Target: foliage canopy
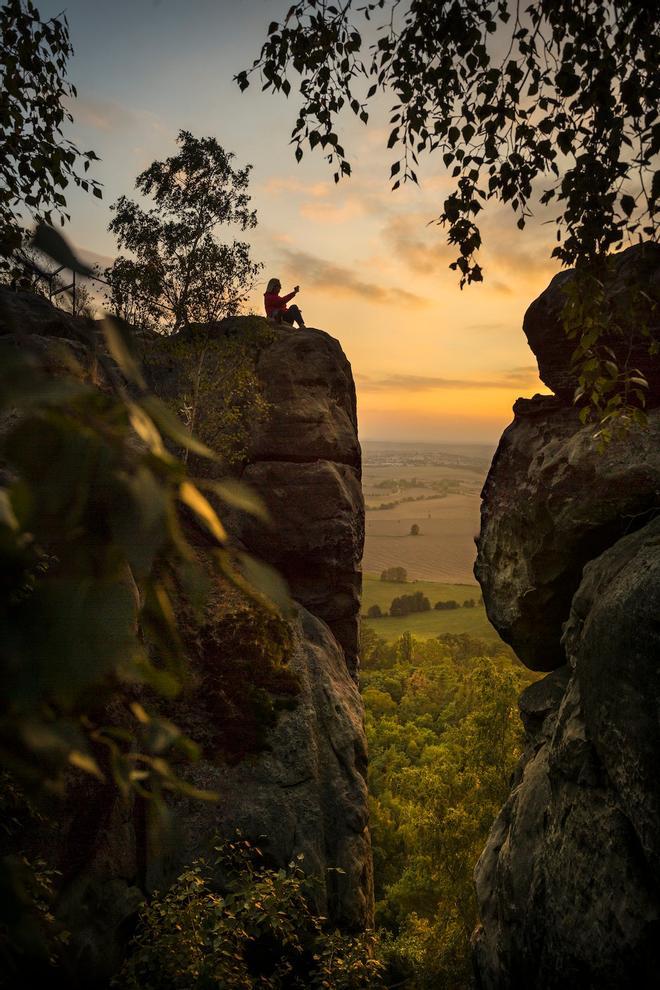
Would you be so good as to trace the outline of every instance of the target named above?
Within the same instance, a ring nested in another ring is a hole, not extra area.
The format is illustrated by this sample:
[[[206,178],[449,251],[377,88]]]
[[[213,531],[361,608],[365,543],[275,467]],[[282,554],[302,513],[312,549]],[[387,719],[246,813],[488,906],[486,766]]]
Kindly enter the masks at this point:
[[[156,161],[136,178],[136,188],[143,196],[152,198],[155,204],[148,210],[122,195],[112,207],[115,214],[108,228],[117,236],[119,246],[131,252],[133,258],[120,257],[106,273],[113,287],[112,304],[122,309],[127,294],[148,298],[147,311],[153,320],[173,323],[173,330],[192,322],[209,322],[237,313],[248,293],[261,266],[252,262],[248,243],[235,240],[230,244],[219,243],[216,236],[219,225],[231,224],[244,231],[254,228],[257,222],[247,191],[251,166],[236,170],[232,164],[234,156],[223,149],[214,137],[199,138],[182,129],[177,136],[178,152],[164,161]]]
[[[381,573],[380,578],[381,581],[400,582],[407,582],[407,572],[405,568],[399,566],[395,566],[384,569]]]
[[[66,78],[67,65],[73,51],[64,14],[43,22],[31,0],[6,0],[0,8],[0,89],[2,96],[0,103],[0,273],[9,270],[12,256],[25,240],[25,224],[31,220],[44,220],[51,224],[58,217],[63,224],[68,218],[64,190],[71,181],[100,198],[102,189],[96,181],[85,177],[91,161],[98,158],[93,151],[81,153],[73,142],[63,139],[62,126],[73,119],[67,107],[67,101],[76,96],[76,89]]]
[[[417,612],[429,611],[431,607],[429,600],[420,590],[412,593],[396,597],[392,600],[389,611],[390,615],[394,616],[397,615],[401,616]]]
[[[460,250],[451,267],[459,269],[462,283],[483,279],[475,255],[482,242],[477,219],[489,199],[509,203],[522,229],[538,195],[542,203],[558,202],[556,255],[565,265],[583,265],[634,233],[654,236],[660,173],[653,171],[660,145],[658,56],[660,52],[657,5],[649,0],[534,0],[526,5],[505,0],[370,0],[332,4],[322,0],[297,0],[281,22],[273,22],[254,67],[237,75],[240,88],[248,87],[250,74],[258,72],[266,88],[291,94],[291,70],[300,77],[300,109],[293,136],[298,161],[306,147],[324,150],[338,180],[352,170],[337,133],[337,116],[345,106],[367,124],[369,106],[380,90],[393,94],[388,148],[396,155],[390,171],[395,187],[408,180],[417,181],[418,156],[438,152],[456,180],[456,190],[446,198],[438,222],[448,227],[448,240]],[[381,19],[366,41],[357,24],[381,12]]]
[[[164,895],[158,895],[143,910],[132,946],[132,952],[114,985],[129,990],[160,990],[220,987],[230,990],[250,990],[256,986],[269,990],[311,990],[331,987],[335,990],[364,990],[383,986],[380,976],[382,967],[374,953],[374,935],[353,936],[327,930],[326,921],[312,907],[314,896],[313,882],[306,878],[301,868],[302,854],[284,870],[268,869],[259,848],[240,838],[217,847],[213,866],[201,860],[192,865]]]
[[[511,775],[520,754],[522,730],[515,703],[530,675],[507,654],[504,645],[487,644],[467,636],[444,636],[422,642],[407,634],[394,644],[387,644],[371,630],[363,628],[363,690],[370,755],[370,825],[373,842],[377,925],[389,959],[388,984],[418,990],[454,989],[470,983],[470,938],[478,918],[472,873],[493,821],[508,796]]]
[[[556,243],[552,253],[563,265],[576,267],[575,294],[586,306],[568,298],[564,322],[575,340],[576,401],[601,424],[596,435],[605,443],[618,428],[644,422],[645,378],[602,344],[613,322],[601,299],[608,275],[607,252],[628,240],[656,237],[659,188],[658,153],[660,149],[660,25],[655,0],[399,0],[296,1],[281,22],[272,21],[257,60],[235,78],[243,90],[256,73],[266,89],[291,95],[293,76],[299,76],[299,109],[292,137],[298,162],[306,149],[320,148],[333,168],[335,181],[352,173],[349,157],[338,136],[338,118],[345,108],[367,125],[370,106],[388,93],[391,99],[387,147],[394,155],[390,173],[394,190],[405,181],[417,182],[419,160],[435,152],[455,182],[436,220],[458,252],[449,266],[459,273],[461,285],[484,280],[477,254],[482,244],[480,216],[491,201],[510,206],[522,230],[536,209],[555,219]],[[622,337],[621,352],[636,328],[631,316],[614,334]],[[582,322],[575,333],[576,312]]]
[[[53,340],[43,360],[21,341],[21,327],[3,337],[0,370],[0,410],[4,419],[0,488],[0,675],[4,689],[0,709],[0,766],[29,798],[44,805],[65,794],[75,773],[112,785],[124,799],[143,800],[155,856],[169,820],[164,794],[175,790],[196,798],[216,798],[189,785],[176,770],[177,761],[197,758],[201,750],[178,726],[155,711],[155,696],[174,697],[187,679],[186,653],[181,618],[184,610],[200,619],[220,574],[265,605],[272,591],[284,612],[289,607],[283,581],[263,564],[229,550],[227,534],[213,507],[173,450],[190,450],[200,457],[214,459],[211,449],[193,437],[164,402],[148,392],[127,329],[110,318],[104,322],[104,343],[95,339],[94,329],[82,323],[79,340]],[[0,933],[0,949],[8,959],[34,953],[33,931],[25,919],[33,909],[14,861],[0,862],[0,890],[10,921]],[[234,482],[205,482],[223,502],[257,513],[264,511],[256,497]],[[50,245],[55,260],[79,264],[67,246],[51,229],[36,240]]]

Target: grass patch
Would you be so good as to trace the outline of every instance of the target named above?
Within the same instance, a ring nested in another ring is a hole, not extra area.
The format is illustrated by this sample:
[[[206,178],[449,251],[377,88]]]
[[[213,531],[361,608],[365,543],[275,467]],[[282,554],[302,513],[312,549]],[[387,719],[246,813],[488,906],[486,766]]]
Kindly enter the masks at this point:
[[[419,639],[426,640],[443,633],[466,633],[486,640],[499,641],[499,636],[488,620],[483,605],[472,608],[462,608],[450,611],[435,611],[432,606],[439,600],[455,600],[460,603],[469,598],[479,599],[480,589],[476,584],[451,584],[427,581],[387,582],[380,581],[379,576],[372,573],[364,573],[363,580],[362,611],[364,623],[389,643],[408,631]],[[420,591],[430,600],[432,608],[430,612],[416,613],[401,617],[386,616],[379,619],[368,619],[365,614],[371,605],[378,604],[384,613],[388,610],[393,598]]]

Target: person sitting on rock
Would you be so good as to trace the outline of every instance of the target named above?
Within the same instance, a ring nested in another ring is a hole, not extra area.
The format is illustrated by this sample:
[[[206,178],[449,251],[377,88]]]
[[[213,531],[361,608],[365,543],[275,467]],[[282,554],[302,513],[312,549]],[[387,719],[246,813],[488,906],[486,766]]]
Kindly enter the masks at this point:
[[[264,296],[264,302],[267,317],[279,322],[283,321],[293,326],[296,321],[299,327],[305,327],[303,316],[297,305],[287,306],[288,302],[299,292],[299,286],[295,286],[292,292],[280,297],[281,283],[277,278],[271,278],[268,282]]]

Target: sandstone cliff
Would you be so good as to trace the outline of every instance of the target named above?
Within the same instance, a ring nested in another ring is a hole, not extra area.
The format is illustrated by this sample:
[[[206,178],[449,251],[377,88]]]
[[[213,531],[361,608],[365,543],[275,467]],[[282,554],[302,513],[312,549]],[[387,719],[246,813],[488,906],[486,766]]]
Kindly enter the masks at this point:
[[[263,495],[274,524],[268,528],[237,513],[223,515],[236,542],[277,567],[288,578],[297,607],[289,626],[288,668],[299,684],[295,703],[282,710],[262,749],[242,760],[214,759],[210,750],[189,772],[193,783],[221,793],[218,806],[178,800],[176,810],[179,840],[168,862],[154,865],[144,858],[144,824],[107,789],[89,782],[60,813],[61,828],[49,851],[67,878],[66,910],[79,958],[77,981],[102,981],[111,972],[126,936],[126,928],[145,889],[175,876],[184,862],[205,851],[214,833],[258,838],[270,862],[282,867],[301,853],[305,870],[322,878],[318,908],[339,926],[358,931],[373,923],[373,904],[366,779],[366,750],[362,704],[356,684],[360,574],[364,521],[354,387],[351,369],[337,341],[320,330],[277,328],[257,318],[261,343],[255,357],[256,375],[268,406],[268,415],[250,425],[248,449],[236,472]],[[93,323],[68,316],[34,295],[0,292],[0,332],[38,355],[56,375],[67,369],[68,355],[75,355],[89,381],[101,382],[93,353],[80,342],[81,331],[95,336]],[[153,386],[174,400],[180,387],[179,360],[164,352],[162,340],[145,340],[145,365]],[[190,718],[184,708],[170,712],[192,735],[214,738],[211,706],[189,704]],[[249,321],[237,319],[211,329],[216,343],[239,335]],[[199,655],[206,654],[205,686],[213,692],[214,654],[201,643]],[[179,358],[196,342],[183,334],[177,344]],[[241,653],[240,637],[234,637],[230,648]]]
[[[492,623],[530,669],[553,672],[524,691],[519,704],[528,740],[508,801],[494,825],[476,870],[481,926],[475,934],[476,983],[484,990],[656,986],[660,955],[660,786],[656,769],[660,755],[660,636],[660,392],[657,357],[638,355],[651,385],[648,429],[632,431],[598,452],[589,426],[582,426],[571,404],[570,346],[558,325],[560,289],[571,273],[559,275],[526,314],[525,327],[544,379],[558,394],[516,402],[513,422],[503,435],[484,488],[476,573]],[[634,280],[649,296],[648,328],[657,341],[660,250],[655,244],[630,248],[617,257],[608,291],[613,297]]]

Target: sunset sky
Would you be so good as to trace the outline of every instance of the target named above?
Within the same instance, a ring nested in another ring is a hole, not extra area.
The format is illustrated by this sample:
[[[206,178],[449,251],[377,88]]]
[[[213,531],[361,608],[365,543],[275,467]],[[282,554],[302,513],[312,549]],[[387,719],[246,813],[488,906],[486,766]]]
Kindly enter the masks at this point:
[[[286,289],[300,282],[299,302],[308,324],[328,331],[341,341],[357,379],[361,439],[494,441],[511,418],[511,407],[517,396],[544,390],[520,326],[526,308],[558,268],[550,259],[554,227],[538,222],[520,233],[510,212],[491,206],[482,223],[485,283],[460,291],[442,229],[430,224],[452,184],[439,155],[427,159],[420,170],[421,188],[409,186],[391,193],[389,181],[390,153],[385,150],[387,116],[365,127],[348,117],[340,133],[353,167],[353,177],[335,187],[329,167],[320,154],[307,154],[297,166],[289,142],[297,103],[263,93],[256,84],[242,95],[231,78],[253,61],[270,21],[281,18],[290,4],[283,0],[116,0],[112,4],[86,0],[71,0],[66,6],[75,53],[69,73],[80,94],[72,108],[76,121],[69,134],[85,150],[92,148],[102,157],[93,174],[105,185],[102,202],[71,189],[69,200],[72,216],[69,237],[93,260],[108,264],[116,251],[113,236],[107,232],[111,204],[121,194],[132,195],[135,176],[155,159],[174,154],[176,133],[183,127],[200,136],[211,134],[243,164],[253,164],[251,190],[260,225],[250,237],[255,258],[266,265],[252,305],[260,313],[266,278],[277,274]],[[36,0],[43,17],[61,12],[61,2]]]

